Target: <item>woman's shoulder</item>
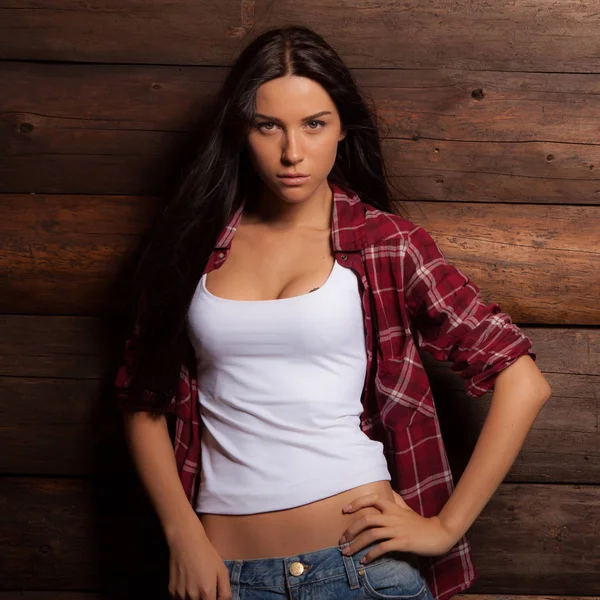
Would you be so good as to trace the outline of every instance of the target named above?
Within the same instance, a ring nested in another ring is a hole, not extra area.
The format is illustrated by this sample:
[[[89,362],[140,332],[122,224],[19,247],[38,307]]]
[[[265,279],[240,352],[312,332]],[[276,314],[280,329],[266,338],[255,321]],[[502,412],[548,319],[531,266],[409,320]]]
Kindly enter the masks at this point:
[[[420,239],[430,237],[426,230],[420,225],[398,214],[379,209],[365,203],[365,221],[367,232],[367,240],[370,246],[395,241],[400,244],[404,244],[412,242],[415,238]]]

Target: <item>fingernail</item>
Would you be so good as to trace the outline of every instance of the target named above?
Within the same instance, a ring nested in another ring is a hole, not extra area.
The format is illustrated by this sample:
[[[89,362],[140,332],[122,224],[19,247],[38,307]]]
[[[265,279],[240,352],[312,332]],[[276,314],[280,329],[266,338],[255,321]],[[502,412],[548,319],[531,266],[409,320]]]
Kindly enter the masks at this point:
[[[350,510],[351,508],[351,504],[350,504],[346,506],[342,509],[342,512],[346,512]]]
[[[341,544],[345,543],[346,539],[345,536],[342,536],[339,541],[340,545]]]

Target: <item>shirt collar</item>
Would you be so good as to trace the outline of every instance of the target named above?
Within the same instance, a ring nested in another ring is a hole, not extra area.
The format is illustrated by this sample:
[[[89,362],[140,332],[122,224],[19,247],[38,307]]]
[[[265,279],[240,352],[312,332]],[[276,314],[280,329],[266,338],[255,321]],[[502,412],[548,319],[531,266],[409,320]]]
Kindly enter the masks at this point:
[[[336,184],[330,181],[329,184],[333,192],[332,231],[331,231],[333,250],[338,251],[356,251],[366,246],[366,229],[364,205],[356,193],[348,193]],[[237,226],[243,213],[244,200],[241,205],[233,214],[218,238],[215,248],[221,249],[229,248],[236,231]]]

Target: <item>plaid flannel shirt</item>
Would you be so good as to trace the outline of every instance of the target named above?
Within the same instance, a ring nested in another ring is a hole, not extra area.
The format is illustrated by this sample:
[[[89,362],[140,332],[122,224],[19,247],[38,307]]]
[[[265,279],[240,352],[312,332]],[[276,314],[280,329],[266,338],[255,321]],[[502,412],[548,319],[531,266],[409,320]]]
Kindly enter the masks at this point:
[[[332,244],[336,262],[356,273],[362,300],[367,352],[367,374],[361,398],[363,406],[360,427],[369,437],[382,442],[391,477],[391,486],[414,511],[427,518],[439,514],[454,488],[428,378],[416,347],[429,351],[437,360],[451,361],[451,369],[460,373],[468,395],[476,399],[492,388],[498,373],[525,353],[536,359],[531,341],[495,303],[485,305],[475,283],[447,261],[434,240],[423,228],[399,216],[376,209],[330,182],[333,191]],[[201,470],[201,429],[195,362],[181,365],[179,384],[167,410],[175,420],[173,444],[180,480],[191,504],[195,507]],[[478,578],[469,543],[464,535],[447,554],[431,557],[419,556],[422,573],[435,599],[444,600],[469,588]],[[218,268],[227,259],[244,204],[234,212],[219,237],[204,272]],[[126,341],[123,361],[117,373],[115,385],[119,402],[126,406],[135,346],[135,334]]]

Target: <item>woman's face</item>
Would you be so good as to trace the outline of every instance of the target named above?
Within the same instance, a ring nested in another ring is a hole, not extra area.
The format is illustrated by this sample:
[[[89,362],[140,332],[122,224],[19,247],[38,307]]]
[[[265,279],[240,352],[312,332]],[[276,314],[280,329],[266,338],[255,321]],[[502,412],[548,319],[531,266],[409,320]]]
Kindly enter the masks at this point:
[[[280,198],[293,203],[310,197],[326,181],[335,161],[338,143],[346,136],[341,130],[340,118],[335,105],[325,89],[318,83],[308,78],[291,75],[278,78],[265,83],[258,88],[256,96],[256,117],[248,136],[249,154],[253,165],[264,184]],[[286,184],[283,174],[300,173],[309,175],[298,184]]]

